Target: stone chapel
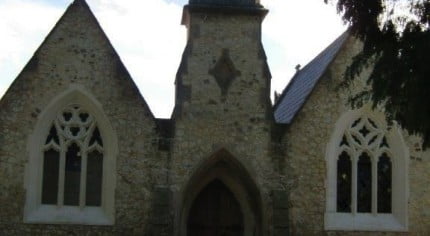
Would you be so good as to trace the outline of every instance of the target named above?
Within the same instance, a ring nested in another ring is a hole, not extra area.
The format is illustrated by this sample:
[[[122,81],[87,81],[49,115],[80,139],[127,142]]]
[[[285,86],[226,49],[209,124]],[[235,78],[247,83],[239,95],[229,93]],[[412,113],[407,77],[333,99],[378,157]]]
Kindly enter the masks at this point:
[[[297,72],[273,106],[270,99],[271,76],[261,41],[261,24],[268,11],[256,0],[190,0],[183,10],[182,24],[187,28],[187,43],[176,76],[175,107],[170,119],[155,118],[85,0],[74,0],[0,101],[0,235],[109,235],[190,236],[371,235],[430,235],[430,152],[421,149],[421,138],[408,134],[394,123],[385,121],[383,106],[373,110],[369,104],[353,110],[347,101],[350,94],[359,91],[371,70],[364,71],[350,89],[339,90],[338,86],[348,65],[362,44],[346,31],[307,65]]]

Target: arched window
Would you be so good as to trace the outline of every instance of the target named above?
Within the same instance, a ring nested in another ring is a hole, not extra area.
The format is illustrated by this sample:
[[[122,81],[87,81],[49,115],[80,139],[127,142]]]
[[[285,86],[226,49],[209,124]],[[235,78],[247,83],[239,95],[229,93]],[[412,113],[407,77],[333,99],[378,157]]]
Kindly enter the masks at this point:
[[[93,116],[87,111],[83,109],[77,104],[72,104],[60,111],[56,118],[53,122],[43,148],[43,166],[42,191],[41,204],[63,206],[61,205],[82,207],[89,206],[101,206],[101,197],[103,166],[103,141],[98,128],[97,123]]]
[[[27,196],[24,221],[30,223],[56,223],[89,224],[102,225],[113,224],[114,218],[114,205],[115,171],[116,137],[108,121],[102,112],[101,106],[89,95],[80,89],[72,89],[53,101],[40,116],[35,132],[30,140],[29,151],[29,161],[26,179]]]
[[[408,154],[398,129],[394,128],[388,129],[382,114],[374,112],[369,109],[363,109],[346,113],[336,124],[336,129],[329,144],[326,155],[328,175],[327,184],[327,203],[325,221],[326,230],[364,230],[403,231],[407,230],[407,166]]]

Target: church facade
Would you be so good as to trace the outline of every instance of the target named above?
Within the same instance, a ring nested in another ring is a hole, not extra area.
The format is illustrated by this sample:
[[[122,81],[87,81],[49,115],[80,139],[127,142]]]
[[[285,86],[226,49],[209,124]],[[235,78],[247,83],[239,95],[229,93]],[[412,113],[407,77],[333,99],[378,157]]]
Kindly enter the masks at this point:
[[[255,0],[191,0],[184,8],[182,22],[187,28],[187,44],[176,76],[175,107],[170,119],[159,119],[154,116],[85,1],[75,0],[70,6],[5,94],[0,103],[0,235],[239,235],[250,236],[311,235],[427,235],[430,231],[430,152],[422,150],[420,138],[409,134],[385,119],[382,106],[374,110],[368,104],[353,110],[347,102],[350,94],[359,91],[371,70],[364,71],[350,89],[338,90],[344,71],[362,44],[346,32],[297,73],[274,104],[270,100],[270,74],[261,40],[261,24],[268,11]]]

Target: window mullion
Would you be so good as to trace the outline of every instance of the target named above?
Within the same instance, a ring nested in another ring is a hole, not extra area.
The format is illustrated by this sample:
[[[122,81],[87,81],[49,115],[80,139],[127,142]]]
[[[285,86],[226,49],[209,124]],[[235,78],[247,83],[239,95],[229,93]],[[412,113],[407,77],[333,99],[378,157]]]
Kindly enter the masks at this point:
[[[377,177],[378,179],[377,173],[377,169],[378,157],[374,155],[373,154],[371,159],[372,163],[371,162],[372,169],[372,214],[376,215],[377,213]]]
[[[61,145],[60,156],[60,162],[59,177],[59,181],[58,196],[58,205],[59,207],[63,207],[64,203],[64,190],[65,172],[65,158],[66,152],[64,146],[65,148],[65,145]]]
[[[87,163],[87,154],[86,149],[83,148],[82,151],[82,163],[81,176],[80,183],[81,181],[80,189],[80,193],[79,197],[80,201],[79,205],[82,209],[85,205],[86,197],[86,185]]]
[[[352,195],[351,202],[352,206],[351,208],[352,214],[356,214],[357,212],[357,179],[358,181],[357,174],[357,170],[358,154],[356,153],[355,152],[352,158]]]

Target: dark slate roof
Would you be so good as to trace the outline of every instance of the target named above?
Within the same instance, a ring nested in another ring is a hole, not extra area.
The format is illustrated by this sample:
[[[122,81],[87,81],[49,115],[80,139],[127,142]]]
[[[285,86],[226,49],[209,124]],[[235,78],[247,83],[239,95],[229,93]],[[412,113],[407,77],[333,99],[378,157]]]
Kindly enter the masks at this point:
[[[202,5],[221,6],[225,6],[244,7],[254,7],[260,4],[256,3],[256,0],[189,0],[189,4],[192,5]]]
[[[316,57],[304,67],[295,74],[274,106],[274,113],[276,123],[290,124],[303,105],[317,83],[342,47],[349,35],[347,31],[340,36],[330,45]]]

